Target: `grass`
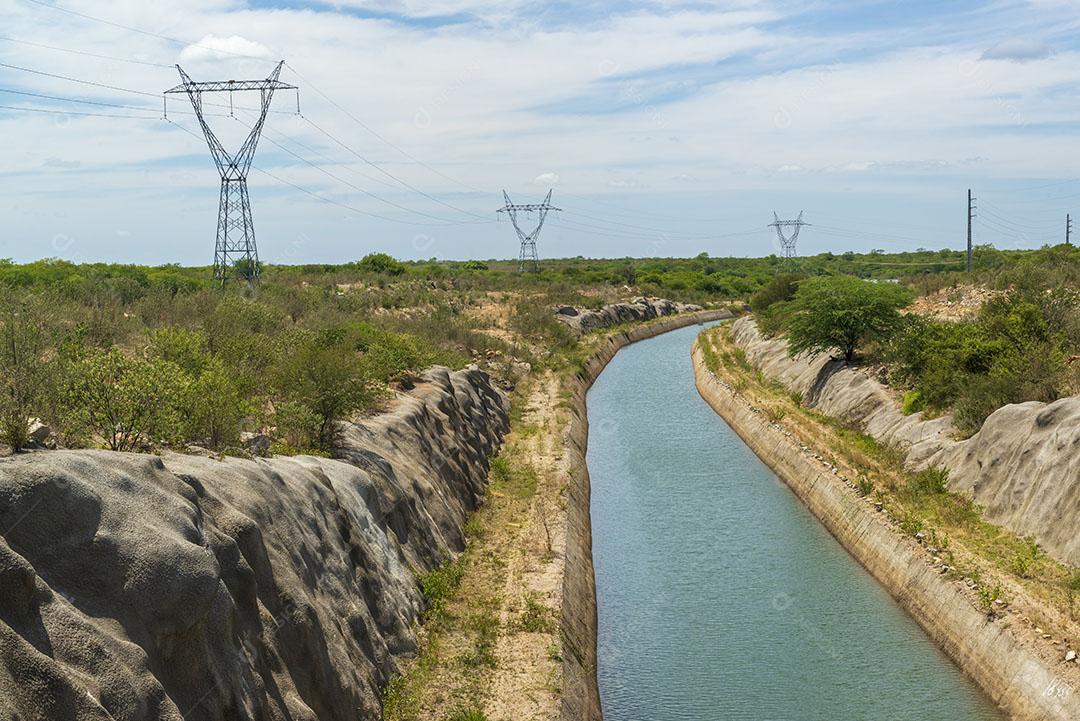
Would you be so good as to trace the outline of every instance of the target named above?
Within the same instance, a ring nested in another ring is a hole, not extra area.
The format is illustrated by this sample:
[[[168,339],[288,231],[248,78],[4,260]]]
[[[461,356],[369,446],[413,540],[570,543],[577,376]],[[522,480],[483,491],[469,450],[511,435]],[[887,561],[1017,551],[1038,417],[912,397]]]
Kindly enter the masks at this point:
[[[535,633],[551,633],[555,626],[551,611],[542,602],[538,593],[531,592],[526,595],[523,609],[518,620],[518,627],[523,631]]]
[[[466,557],[464,555],[453,561],[447,561],[431,571],[420,575],[419,579],[421,589],[427,603],[426,619],[429,621],[438,619],[444,616],[446,612],[446,603],[454,594],[460,584],[465,572]]]

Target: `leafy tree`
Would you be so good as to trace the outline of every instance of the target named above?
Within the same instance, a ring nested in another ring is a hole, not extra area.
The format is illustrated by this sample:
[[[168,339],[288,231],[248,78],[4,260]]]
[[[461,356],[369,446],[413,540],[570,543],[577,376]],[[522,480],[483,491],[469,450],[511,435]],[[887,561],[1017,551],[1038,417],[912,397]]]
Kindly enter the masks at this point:
[[[405,271],[405,266],[388,254],[382,253],[373,253],[365,256],[357,264],[360,269],[371,272],[395,276],[401,276]]]
[[[223,448],[238,444],[242,421],[251,411],[251,403],[244,398],[233,379],[219,359],[212,358],[191,383],[188,399],[186,434],[188,438],[205,439],[211,448]]]
[[[751,310],[754,314],[759,328],[767,335],[773,335],[780,331],[783,319],[781,311],[785,308],[783,304],[793,298],[798,288],[798,284],[805,279],[805,275],[794,273],[778,274],[766,285],[752,295],[750,299]]]
[[[72,422],[84,435],[99,435],[110,449],[120,451],[136,450],[142,444],[156,441],[175,442],[182,440],[184,422],[183,413],[190,390],[189,379],[180,367],[171,362],[155,358],[146,359],[129,356],[116,348],[106,351],[96,350],[88,353],[69,368],[65,395]]]
[[[175,364],[194,377],[199,376],[211,360],[205,333],[172,326],[166,326],[148,331],[149,352],[155,357]]]
[[[899,309],[909,304],[912,299],[912,292],[897,284],[868,282],[849,276],[811,277],[800,284],[790,304],[790,317],[786,324],[790,353],[794,355],[806,351],[814,355],[839,349],[847,362],[851,361],[857,349],[868,341],[886,338],[901,322]]]
[[[369,370],[342,329],[329,329],[316,333],[297,334],[282,360],[277,381],[280,398],[301,405],[317,418],[312,443],[327,451],[333,446],[337,421],[366,406],[375,399],[369,386],[370,376]]]
[[[468,271],[486,271],[489,269],[487,264],[482,261],[476,260],[470,260],[462,263],[462,269]]]
[[[40,298],[19,298],[9,295],[0,299],[0,437],[16,452],[28,443],[30,417],[43,406],[49,377],[45,357],[50,338],[51,314],[46,301]]]

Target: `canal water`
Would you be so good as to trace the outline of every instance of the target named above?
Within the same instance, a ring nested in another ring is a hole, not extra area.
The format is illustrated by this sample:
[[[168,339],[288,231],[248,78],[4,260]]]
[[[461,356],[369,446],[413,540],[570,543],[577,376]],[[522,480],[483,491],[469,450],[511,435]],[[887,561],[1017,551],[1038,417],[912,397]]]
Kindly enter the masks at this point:
[[[592,481],[591,508],[599,622],[599,686],[606,721],[990,721],[1004,718],[974,684],[967,679],[703,400],[695,388],[689,349],[700,327],[692,326],[623,348],[600,376],[588,395],[589,439],[587,459]]]

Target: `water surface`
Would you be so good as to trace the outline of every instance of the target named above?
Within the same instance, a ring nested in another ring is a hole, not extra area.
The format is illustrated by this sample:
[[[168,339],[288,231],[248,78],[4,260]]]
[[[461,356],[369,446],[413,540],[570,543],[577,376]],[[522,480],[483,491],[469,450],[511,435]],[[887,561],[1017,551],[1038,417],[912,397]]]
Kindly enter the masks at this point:
[[[858,565],[800,502],[705,403],[695,389],[689,350],[700,327],[693,326],[624,348],[601,375],[588,395],[590,431],[587,457],[592,481],[592,517],[599,620],[599,684],[606,721],[814,720],[819,721],[999,721],[1004,718],[974,684],[962,674],[882,588]]]

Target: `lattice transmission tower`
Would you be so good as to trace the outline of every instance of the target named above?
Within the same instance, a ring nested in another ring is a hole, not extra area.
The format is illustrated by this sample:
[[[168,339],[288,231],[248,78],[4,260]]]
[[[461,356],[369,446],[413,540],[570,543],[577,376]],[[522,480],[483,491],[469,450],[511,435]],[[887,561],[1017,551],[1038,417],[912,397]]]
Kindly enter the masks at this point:
[[[804,211],[800,211],[798,217],[794,220],[780,220],[777,213],[774,212],[774,222],[768,226],[775,228],[782,251],[782,256],[786,265],[793,265],[797,256],[796,244],[802,228],[811,224],[802,221]],[[790,235],[785,235],[784,228],[794,228]]]
[[[496,212],[508,214],[520,241],[519,272],[523,272],[527,269],[533,272],[539,272],[540,268],[536,247],[536,241],[543,226],[549,211],[562,211],[550,204],[553,190],[549,189],[544,201],[538,204],[514,204],[504,189],[505,206]],[[533,231],[527,234],[519,225],[517,216],[518,212],[529,213],[538,212],[538,223]]]
[[[298,90],[296,86],[278,80],[284,64],[282,60],[266,80],[194,82],[180,66],[176,66],[182,81],[180,85],[165,91],[167,116],[167,97],[171,94],[186,94],[190,100],[220,174],[221,184],[214,261],[214,278],[223,285],[232,274],[251,283],[257,282],[260,270],[247,183],[247,178],[266,117],[276,90]],[[232,93],[242,91],[259,91],[261,100],[260,115],[237,154],[228,153],[206,121],[203,111],[202,93],[219,92],[230,92],[230,115],[232,115]],[[299,114],[299,100],[297,92],[297,111]]]

